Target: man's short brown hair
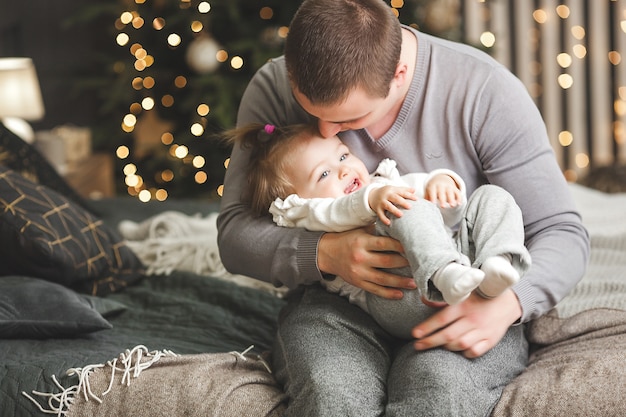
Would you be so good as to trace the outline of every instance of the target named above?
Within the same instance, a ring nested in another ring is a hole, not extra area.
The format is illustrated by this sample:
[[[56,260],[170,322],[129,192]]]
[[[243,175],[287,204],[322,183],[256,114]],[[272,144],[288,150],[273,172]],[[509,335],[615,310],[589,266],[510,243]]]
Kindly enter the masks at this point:
[[[305,0],[296,13],[291,23],[285,46],[285,57],[290,83],[313,104],[335,104],[344,100],[350,92],[359,87],[373,98],[383,98],[387,96],[399,61],[402,39],[400,23],[389,5],[380,0]]]

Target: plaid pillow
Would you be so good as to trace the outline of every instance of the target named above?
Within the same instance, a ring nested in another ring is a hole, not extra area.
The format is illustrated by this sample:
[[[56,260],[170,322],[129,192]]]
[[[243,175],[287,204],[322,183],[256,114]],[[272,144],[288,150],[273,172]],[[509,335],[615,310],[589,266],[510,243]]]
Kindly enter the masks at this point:
[[[33,182],[12,170],[0,165],[0,248],[0,275],[25,275],[49,280],[93,295],[114,292],[139,279],[143,272],[143,265],[117,232],[104,224],[101,220],[74,202],[45,186]]]

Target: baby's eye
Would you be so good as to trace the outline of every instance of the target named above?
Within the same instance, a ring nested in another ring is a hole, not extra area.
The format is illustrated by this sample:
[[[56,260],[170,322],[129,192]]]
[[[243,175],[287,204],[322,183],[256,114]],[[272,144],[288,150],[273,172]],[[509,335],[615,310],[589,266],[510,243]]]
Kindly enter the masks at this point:
[[[347,159],[348,155],[347,153],[342,155],[341,154],[340,161],[345,161],[343,160]]]
[[[331,171],[327,170],[323,172],[322,172],[319,178],[319,180],[323,180],[324,178],[329,177],[327,176],[331,173],[329,172]]]

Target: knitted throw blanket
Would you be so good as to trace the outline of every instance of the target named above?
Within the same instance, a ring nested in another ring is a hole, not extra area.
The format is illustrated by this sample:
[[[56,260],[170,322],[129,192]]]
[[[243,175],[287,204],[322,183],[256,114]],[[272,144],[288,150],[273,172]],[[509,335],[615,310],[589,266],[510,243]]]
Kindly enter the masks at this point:
[[[127,220],[121,222],[118,227],[121,234],[127,241],[128,245],[135,253],[145,266],[147,275],[168,275],[175,270],[185,271],[218,278],[230,281],[242,286],[250,287],[269,292],[274,295],[281,297],[285,294],[286,290],[277,288],[270,284],[246,276],[232,274],[227,271],[221,261],[217,241],[217,231],[216,220],[219,213],[212,213],[204,217],[197,215],[191,216],[177,211],[166,211],[139,223]]]
[[[44,393],[33,391],[32,395],[24,393],[43,413],[56,415],[60,417],[114,417],[123,416],[146,417],[195,416],[234,417],[281,417],[286,406],[286,396],[278,386],[267,363],[261,356],[250,354],[252,347],[242,352],[184,355],[178,355],[169,351],[149,351],[145,346],[137,346],[122,353],[119,357],[102,364],[89,365],[83,368],[74,368],[67,371],[78,378],[78,384],[64,389],[60,384],[58,393]]]
[[[591,252],[589,266],[583,278],[570,294],[561,301],[555,308],[560,318],[571,317],[584,311],[599,308],[626,310],[626,194],[609,194],[601,192],[572,183],[570,187],[578,208],[591,239]]]

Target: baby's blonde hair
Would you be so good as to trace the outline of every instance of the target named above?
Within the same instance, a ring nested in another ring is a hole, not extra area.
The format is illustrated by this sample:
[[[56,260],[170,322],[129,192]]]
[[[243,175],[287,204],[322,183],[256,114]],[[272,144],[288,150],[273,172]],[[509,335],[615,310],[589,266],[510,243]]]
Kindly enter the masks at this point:
[[[254,213],[261,215],[266,215],[271,204],[276,198],[284,198],[296,192],[288,173],[290,160],[289,155],[296,150],[294,143],[304,137],[317,134],[314,126],[303,124],[293,125],[282,127],[254,123],[245,126],[229,130],[224,133],[224,139],[230,144],[251,150],[249,163],[247,167],[248,191],[243,197],[250,205]]]

